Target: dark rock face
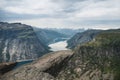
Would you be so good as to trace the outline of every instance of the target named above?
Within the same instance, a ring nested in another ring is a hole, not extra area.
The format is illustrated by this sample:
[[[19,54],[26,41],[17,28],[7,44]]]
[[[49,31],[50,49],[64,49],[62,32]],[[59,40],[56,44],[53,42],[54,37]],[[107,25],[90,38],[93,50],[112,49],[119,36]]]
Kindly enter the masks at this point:
[[[16,62],[9,62],[7,63],[0,63],[0,75],[2,75],[12,70],[17,64]]]
[[[87,31],[80,33],[78,33],[72,37],[72,38],[67,41],[68,45],[67,47],[71,49],[75,48],[77,45],[82,44],[83,44],[90,41],[94,39],[95,37],[101,30],[87,30]]]
[[[26,25],[19,23],[13,23],[9,24],[9,23],[0,22],[0,57],[1,55],[0,59],[0,62],[17,61],[16,60],[34,59],[42,55],[47,52],[48,52],[48,47],[44,46],[39,40],[36,35],[31,26]]]

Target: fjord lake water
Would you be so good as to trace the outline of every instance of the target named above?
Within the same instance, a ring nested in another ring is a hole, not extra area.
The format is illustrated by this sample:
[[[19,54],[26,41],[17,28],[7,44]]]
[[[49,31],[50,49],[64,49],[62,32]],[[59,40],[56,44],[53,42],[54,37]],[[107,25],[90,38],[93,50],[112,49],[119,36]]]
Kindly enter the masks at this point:
[[[61,41],[53,43],[48,45],[49,46],[51,51],[55,51],[64,50],[68,50],[68,48],[66,48],[67,44],[67,40],[63,40],[65,41]],[[15,69],[23,65],[33,62],[35,60],[24,60],[22,61],[18,61],[16,66],[13,68]]]
[[[25,60],[17,62],[16,66],[13,68],[16,69],[23,65],[33,62],[33,60]]]
[[[65,47],[67,47],[67,41],[65,40],[66,41],[61,41],[51,44],[49,44],[50,50],[53,51],[65,50],[69,50]]]

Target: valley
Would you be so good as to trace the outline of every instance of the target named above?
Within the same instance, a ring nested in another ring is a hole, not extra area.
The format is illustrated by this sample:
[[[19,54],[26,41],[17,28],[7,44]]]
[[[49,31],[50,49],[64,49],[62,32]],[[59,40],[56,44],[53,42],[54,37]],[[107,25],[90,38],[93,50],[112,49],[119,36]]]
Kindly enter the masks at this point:
[[[60,32],[56,29],[47,29],[35,28],[31,26],[19,23],[10,23],[0,22],[0,80],[118,80],[120,79],[119,75],[120,75],[120,44],[120,29],[98,30],[87,30],[78,32],[78,30],[66,29],[65,30],[61,29]],[[75,33],[72,37],[66,30],[67,30]]]
[[[7,61],[9,65],[9,62],[16,62],[16,65],[13,66],[13,69],[19,68],[19,67],[28,63],[30,63],[40,57],[52,51],[67,50],[66,45],[67,47],[67,41],[70,36],[71,38],[70,34],[62,34],[67,32],[66,31],[62,33],[56,32],[56,28],[55,30],[50,29],[52,30],[45,29],[35,28],[31,26],[19,23],[14,23],[0,22],[0,46],[0,56],[1,54],[0,61],[2,63],[6,63]],[[73,31],[74,34],[78,32],[74,30],[73,29],[74,33]],[[10,71],[12,69],[11,67]],[[43,48],[43,52],[42,50]],[[70,32],[70,29],[69,30]]]
[[[0,0],[0,80],[120,80],[120,0]]]

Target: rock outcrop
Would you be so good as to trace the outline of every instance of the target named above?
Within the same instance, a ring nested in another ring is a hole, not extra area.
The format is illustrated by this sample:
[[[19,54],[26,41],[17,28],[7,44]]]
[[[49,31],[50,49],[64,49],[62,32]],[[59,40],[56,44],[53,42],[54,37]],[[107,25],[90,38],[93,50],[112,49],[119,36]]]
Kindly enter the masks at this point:
[[[64,50],[66,51],[59,51],[50,53],[43,56],[37,60],[29,64],[22,66],[21,67],[7,73],[0,78],[0,80],[51,80],[55,79],[55,78],[59,73],[63,67],[67,64],[67,62],[70,58],[72,56],[73,52],[69,50]]]
[[[0,57],[1,55],[0,60],[0,62],[4,62],[15,61],[20,60],[31,59],[35,59],[44,54],[47,52],[48,52],[48,47],[45,46],[45,44],[44,46],[42,42],[40,42],[34,31],[32,27],[24,24],[18,23],[13,23],[9,24],[11,23],[0,22]]]

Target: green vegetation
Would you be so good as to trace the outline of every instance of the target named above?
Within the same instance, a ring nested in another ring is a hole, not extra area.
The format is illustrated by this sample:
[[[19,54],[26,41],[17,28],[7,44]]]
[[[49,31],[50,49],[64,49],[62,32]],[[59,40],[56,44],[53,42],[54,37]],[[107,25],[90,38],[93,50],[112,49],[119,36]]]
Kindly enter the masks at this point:
[[[34,38],[34,34],[33,36],[34,32],[35,31],[22,31],[24,32],[20,32],[17,38],[26,38],[24,39],[29,38]]]
[[[117,32],[113,31],[106,31],[108,32],[103,32],[96,36],[96,38],[92,41],[85,44],[83,45],[88,47],[92,47],[94,48],[90,51],[94,50],[95,53],[95,51],[99,51],[98,54],[99,55],[97,58],[97,55],[95,55],[91,57],[90,57],[90,55],[88,56],[91,58],[91,62],[90,60],[91,64],[93,62],[95,63],[96,61],[98,66],[99,64],[98,68],[99,67],[103,73],[107,73],[112,72],[114,73],[114,76],[115,80],[120,80],[120,50],[119,52],[120,48],[120,33],[118,30]],[[92,52],[91,55],[93,54]],[[100,64],[99,62],[100,60]]]
[[[110,30],[108,31],[104,31],[100,33],[91,41],[84,44],[80,45],[79,46],[75,48],[75,53],[71,60],[69,64],[71,63],[73,65],[68,65],[71,66],[67,69],[71,69],[73,70],[78,67],[83,68],[81,76],[82,75],[86,73],[86,72],[91,70],[92,71],[97,69],[101,71],[103,76],[103,74],[114,74],[114,80],[120,80],[120,32],[119,30],[115,31],[117,30],[112,31],[114,30]],[[80,77],[80,74],[76,73],[76,76]],[[71,74],[72,76],[72,73]]]
[[[34,38],[34,36],[24,35],[22,36],[18,36],[18,38],[23,39]]]
[[[84,44],[85,46],[89,46],[100,47],[104,48],[113,47],[119,47],[120,45],[120,32],[103,32],[101,33],[95,37],[96,38],[92,41]]]

